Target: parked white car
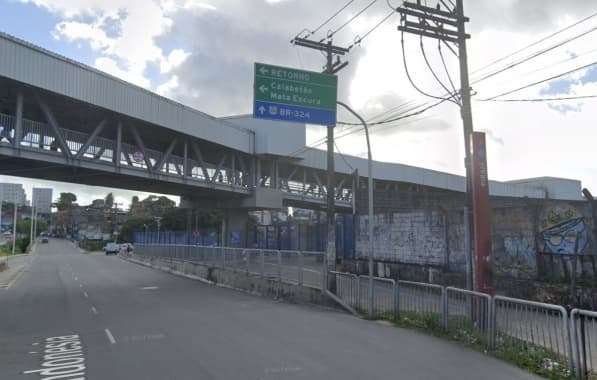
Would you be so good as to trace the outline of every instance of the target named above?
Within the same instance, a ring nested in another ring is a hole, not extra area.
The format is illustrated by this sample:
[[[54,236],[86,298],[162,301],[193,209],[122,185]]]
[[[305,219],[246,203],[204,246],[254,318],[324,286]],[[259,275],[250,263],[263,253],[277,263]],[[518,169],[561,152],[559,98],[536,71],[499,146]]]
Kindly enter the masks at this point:
[[[103,249],[106,255],[113,254],[118,254],[120,250],[120,246],[117,243],[111,242],[105,245]]]

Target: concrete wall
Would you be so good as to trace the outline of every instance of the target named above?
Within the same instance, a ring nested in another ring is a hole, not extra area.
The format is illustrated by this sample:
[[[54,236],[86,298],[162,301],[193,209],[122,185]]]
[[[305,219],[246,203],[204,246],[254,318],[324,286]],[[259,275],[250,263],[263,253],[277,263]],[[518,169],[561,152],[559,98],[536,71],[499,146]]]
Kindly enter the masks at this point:
[[[241,271],[236,271],[211,265],[159,258],[133,254],[120,254],[122,258],[141,264],[183,276],[208,282],[212,284],[244,291],[252,294],[269,297],[273,297],[295,303],[306,303],[322,305],[339,309],[342,307],[320,289],[288,283],[272,278],[258,276]]]
[[[593,221],[588,201],[578,201],[497,197],[491,197],[492,246],[494,258],[494,269],[497,276],[527,279],[533,279],[552,276],[566,276],[572,273],[573,255],[580,256],[577,274],[595,275],[595,260],[592,235]],[[384,185],[377,184],[375,192],[374,243],[374,259],[388,265],[377,268],[377,274],[382,275],[397,271],[393,264],[400,263],[407,277],[423,281],[435,276],[434,271],[464,273],[466,269],[466,258],[464,249],[463,194],[418,186]],[[358,206],[359,218],[356,229],[357,258],[368,258],[367,232],[366,199],[360,191]],[[422,272],[417,266],[426,268]]]

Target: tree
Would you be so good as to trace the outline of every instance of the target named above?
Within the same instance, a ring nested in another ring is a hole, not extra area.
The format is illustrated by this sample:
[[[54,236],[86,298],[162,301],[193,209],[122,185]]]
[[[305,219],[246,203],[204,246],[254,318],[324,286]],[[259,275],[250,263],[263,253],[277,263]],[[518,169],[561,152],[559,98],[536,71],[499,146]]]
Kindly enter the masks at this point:
[[[154,215],[159,215],[174,208],[176,204],[170,198],[163,196],[151,195],[141,201],[143,207],[149,214]]]
[[[130,218],[123,223],[120,233],[118,238],[120,242],[133,242],[133,232],[145,232],[145,226],[147,226],[147,231],[157,231],[157,226],[156,222],[154,218],[150,216],[139,216]]]
[[[105,208],[111,209],[113,207],[114,203],[114,199],[113,192],[112,194],[111,192],[107,194],[104,201]]]
[[[139,203],[139,197],[136,195],[132,197],[131,205],[137,205],[135,204]]]
[[[28,236],[31,232],[31,220],[22,220],[17,222],[17,233],[20,234],[26,235]],[[37,219],[37,223],[36,234],[38,236],[43,232],[44,232],[48,230],[48,225],[43,220],[39,219]]]
[[[77,200],[77,196],[75,194],[68,192],[69,193],[61,192],[59,197],[55,202],[54,206],[60,211],[66,210],[72,208],[73,203]]]

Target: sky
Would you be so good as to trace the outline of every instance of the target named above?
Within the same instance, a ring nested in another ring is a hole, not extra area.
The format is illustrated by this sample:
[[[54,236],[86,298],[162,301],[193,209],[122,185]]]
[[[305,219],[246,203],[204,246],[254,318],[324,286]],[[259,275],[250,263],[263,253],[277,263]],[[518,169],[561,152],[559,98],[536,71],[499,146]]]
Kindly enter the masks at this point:
[[[369,121],[382,121],[413,106],[435,100],[418,93],[407,77],[404,61],[414,84],[425,93],[440,97],[459,83],[458,60],[448,47],[432,40],[404,34],[404,58],[401,47],[400,18],[390,8],[401,3],[397,0],[86,0],[0,0],[0,10],[3,20],[0,30],[89,65],[214,116],[249,114],[252,109],[253,64],[257,62],[321,71],[325,60],[320,53],[292,45],[289,41],[298,34],[320,41],[333,32],[333,44],[352,48],[344,58],[350,64],[339,73],[338,99],[350,104]],[[473,93],[472,112],[475,131],[486,131],[489,177],[500,181],[545,176],[580,179],[584,186],[597,193],[597,161],[594,156],[597,133],[597,98],[545,101],[517,101],[597,95],[597,53],[597,4],[584,0],[464,0],[465,13],[469,18],[466,31],[472,36],[467,42],[468,60]],[[449,102],[445,102],[423,114],[371,127],[374,160],[400,163],[463,175],[464,142],[459,107]],[[341,153],[366,157],[364,134],[357,128],[339,126],[336,130],[338,148]],[[48,187],[75,189],[83,204],[110,190],[47,182]],[[308,126],[307,145],[315,145],[325,135],[325,127]],[[117,200],[128,204],[133,192],[114,190]],[[0,181],[22,182],[30,189],[33,181],[0,176]],[[494,97],[536,82],[542,83],[490,100]],[[337,120],[355,122],[347,113],[340,111]],[[550,37],[553,33],[584,19],[580,23]],[[347,4],[344,9],[323,26],[318,27]],[[426,63],[425,58],[442,84],[435,79]],[[439,0],[428,0],[426,5],[435,6]],[[390,16],[369,34],[386,16]]]

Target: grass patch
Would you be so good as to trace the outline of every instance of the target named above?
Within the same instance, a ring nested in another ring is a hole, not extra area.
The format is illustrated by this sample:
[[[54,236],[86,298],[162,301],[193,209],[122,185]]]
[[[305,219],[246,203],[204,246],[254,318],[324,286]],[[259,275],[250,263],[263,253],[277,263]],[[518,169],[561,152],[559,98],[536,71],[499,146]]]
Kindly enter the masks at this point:
[[[78,242],[78,246],[83,249],[87,251],[102,251],[104,246],[105,246],[105,242],[100,240],[82,240]]]
[[[25,237],[27,238],[17,238],[16,242],[15,243],[15,255],[20,254],[27,253],[26,251],[29,244],[29,237]],[[1,246],[0,247],[0,255],[5,256],[10,256],[13,254],[12,251],[12,241],[11,243],[7,243]]]

